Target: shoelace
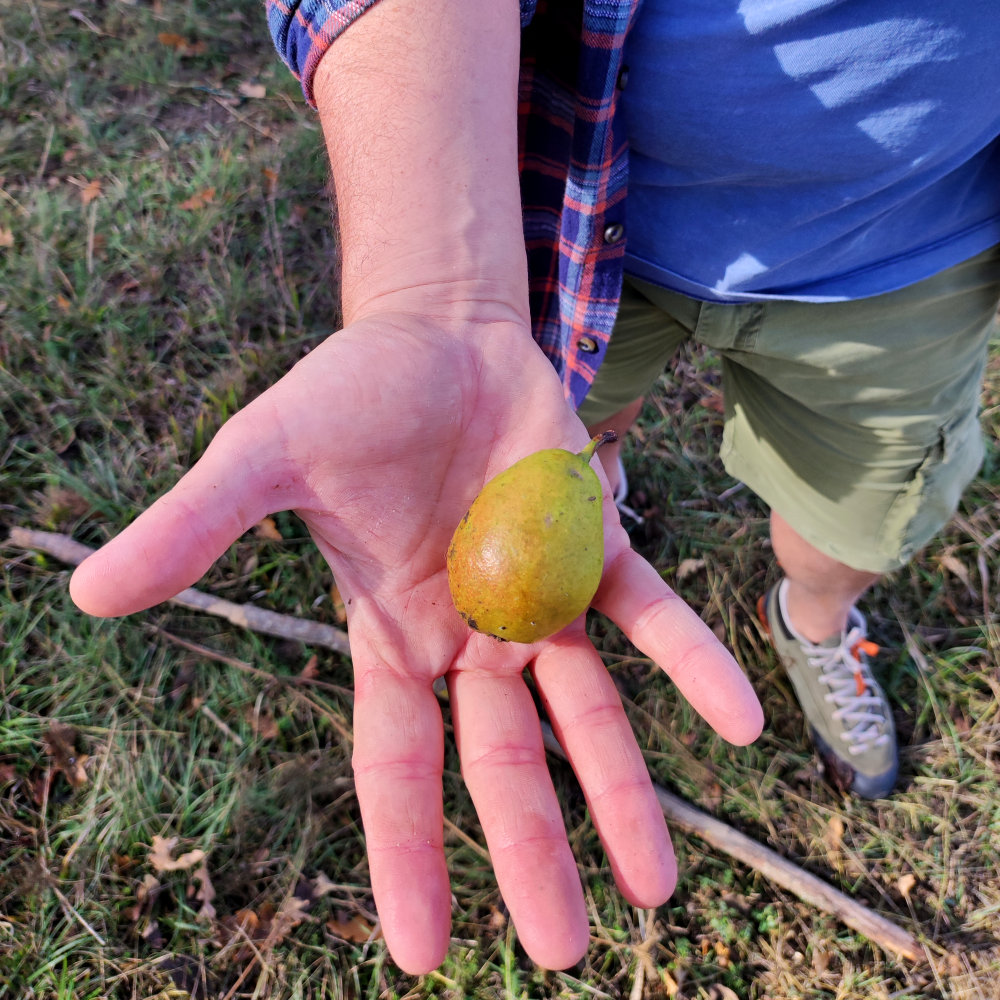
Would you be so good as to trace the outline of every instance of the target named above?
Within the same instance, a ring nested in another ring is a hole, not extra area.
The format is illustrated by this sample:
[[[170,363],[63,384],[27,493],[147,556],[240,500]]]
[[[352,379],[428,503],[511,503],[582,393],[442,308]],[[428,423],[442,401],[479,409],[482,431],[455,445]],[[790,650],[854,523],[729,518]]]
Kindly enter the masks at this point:
[[[620,455],[618,461],[619,481],[619,485],[614,497],[615,504],[620,513],[625,515],[637,523],[642,523],[645,518],[625,502],[628,496],[629,488],[625,468]]]
[[[827,702],[838,705],[831,717],[851,727],[841,734],[841,738],[849,744],[848,751],[853,755],[864,753],[870,748],[884,744],[889,738],[887,733],[880,731],[885,722],[882,698],[873,693],[874,683],[863,656],[871,656],[878,652],[878,646],[866,638],[865,623],[860,613],[853,608],[848,627],[839,645],[831,647],[808,645],[807,657],[811,666],[819,670],[819,680],[830,690],[824,697]]]

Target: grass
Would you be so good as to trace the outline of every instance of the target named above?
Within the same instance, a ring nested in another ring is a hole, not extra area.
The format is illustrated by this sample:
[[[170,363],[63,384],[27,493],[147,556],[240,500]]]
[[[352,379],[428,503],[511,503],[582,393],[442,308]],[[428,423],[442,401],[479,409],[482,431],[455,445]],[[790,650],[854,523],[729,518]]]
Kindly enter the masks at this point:
[[[1000,505],[1000,454],[994,445],[959,514],[936,545],[874,592],[867,608],[896,704],[904,749],[902,788],[889,802],[843,800],[820,780],[790,690],[754,623],[753,602],[771,576],[764,508],[720,469],[717,374],[709,356],[689,353],[655,392],[629,453],[634,505],[648,514],[633,542],[729,642],[763,700],[769,726],[753,748],[725,747],[608,623],[595,617],[591,631],[617,682],[655,779],[921,936],[931,961],[906,964],[693,838],[676,837],[683,878],[674,899],[654,913],[630,909],[616,892],[574,779],[558,761],[551,764],[591,912],[593,944],[584,963],[564,973],[541,972],[525,959],[499,897],[452,747],[446,763],[447,848],[455,898],[454,946],[437,974],[403,977],[371,934],[375,919],[350,768],[351,665],[332,653],[237,631],[213,619],[169,607],[106,623],[80,616],[66,596],[67,567],[6,545],[0,584],[0,997],[29,998],[651,997],[718,998],[980,998],[1000,995],[1000,810],[996,576]],[[317,123],[271,50],[258,4],[120,0],[76,7],[61,0],[35,0],[4,13],[0,82],[0,539],[15,524],[61,531],[94,546],[113,535],[196,459],[221,423],[337,325],[336,254]],[[200,584],[221,596],[338,624],[331,576],[293,515],[278,515],[274,531],[242,537]],[[204,850],[204,863],[162,871],[150,859],[154,838],[176,838],[173,857]],[[984,428],[994,442],[1000,429],[1000,363],[993,360],[984,396]],[[82,781],[65,757],[82,760]],[[54,721],[72,728],[60,742]]]

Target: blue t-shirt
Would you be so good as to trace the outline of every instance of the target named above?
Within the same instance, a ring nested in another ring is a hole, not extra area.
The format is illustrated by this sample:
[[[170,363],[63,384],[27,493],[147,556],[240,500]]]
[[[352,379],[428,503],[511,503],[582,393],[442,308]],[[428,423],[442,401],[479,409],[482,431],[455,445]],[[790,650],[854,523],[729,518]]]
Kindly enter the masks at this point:
[[[645,0],[625,50],[629,76],[622,98],[630,145],[627,272],[700,299],[726,301],[779,297],[811,301],[849,299],[890,291],[931,275],[1000,241],[1000,1],[986,0]]]

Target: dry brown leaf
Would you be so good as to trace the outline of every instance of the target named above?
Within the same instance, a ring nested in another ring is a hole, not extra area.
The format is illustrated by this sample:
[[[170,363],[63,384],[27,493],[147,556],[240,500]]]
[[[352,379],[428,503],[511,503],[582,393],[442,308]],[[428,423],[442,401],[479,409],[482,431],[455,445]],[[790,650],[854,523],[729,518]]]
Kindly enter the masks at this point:
[[[916,884],[917,880],[914,873],[910,872],[901,876],[896,883],[896,887],[902,897],[908,900],[911,892]]]
[[[273,168],[267,167],[262,168],[262,174],[268,196],[273,196],[275,193],[279,176],[279,172]]]
[[[831,962],[835,956],[833,952],[828,950],[816,950],[812,956],[812,965],[813,969],[816,973],[821,975],[829,969]]]
[[[41,773],[29,776],[26,783],[31,799],[39,808],[43,807],[49,796],[53,780],[56,775],[56,770],[48,769]]]
[[[505,929],[507,922],[507,915],[495,905],[490,905],[490,915],[488,919],[488,927],[492,932],[497,933]]]
[[[112,852],[111,859],[112,865],[116,874],[123,875],[127,873],[134,865],[134,861],[130,856],[116,852]]]
[[[148,857],[149,862],[155,870],[160,872],[165,871],[188,870],[203,862],[207,856],[205,851],[196,849],[181,855],[176,859],[171,855],[178,842],[178,837],[166,838],[154,834],[152,844]]]
[[[275,943],[280,943],[294,927],[308,919],[307,911],[310,905],[310,901],[294,895],[286,896],[272,921],[270,932],[268,936],[269,940]]]
[[[81,190],[81,198],[84,206],[87,206],[101,195],[101,181],[98,179],[91,179]]]
[[[158,921],[150,920],[146,927],[141,931],[141,937],[153,947],[157,949],[162,948],[163,938],[158,925]]]
[[[203,862],[193,873],[193,878],[199,882],[200,886],[194,893],[195,899],[203,904],[198,913],[198,918],[210,921],[215,919],[216,911],[212,904],[216,894],[208,872],[207,865]]]
[[[705,568],[706,564],[705,560],[700,558],[686,558],[679,563],[677,567],[677,577],[678,581],[683,581]]]
[[[87,755],[77,753],[75,746],[77,731],[72,727],[54,720],[50,725],[44,738],[46,750],[51,759],[51,767],[53,771],[63,773],[73,788],[81,788],[87,781],[85,764],[88,759]]]
[[[13,231],[0,226],[0,249],[13,248],[15,240]]]
[[[17,776],[14,764],[4,762],[0,762],[0,787],[13,782],[17,780]]]
[[[162,890],[161,883],[151,874],[147,873],[136,889],[136,903],[124,911],[126,916],[130,919],[141,938],[157,948],[162,947],[163,938],[157,922],[153,916],[153,911],[156,898]],[[139,926],[145,919],[145,926]]]
[[[827,847],[832,853],[836,854],[840,852],[842,848],[843,837],[845,830],[844,824],[841,818],[837,815],[833,815],[828,822],[826,831],[823,836],[823,840]]]
[[[207,44],[203,41],[193,41],[173,32],[160,32],[157,36],[159,42],[163,45],[174,50],[182,57],[188,57],[204,54],[207,50]]]
[[[723,799],[723,790],[720,784],[716,781],[712,781],[703,788],[699,798],[702,805],[711,811],[718,809]]]
[[[665,992],[668,997],[675,997],[680,990],[680,986],[676,979],[671,975],[669,971],[665,969],[660,969],[660,978],[663,984]]]
[[[254,532],[257,537],[267,540],[276,541],[283,541],[283,537],[277,527],[275,520],[271,517],[265,517],[255,525]]]
[[[235,915],[235,920],[238,925],[251,936],[261,936],[262,918],[257,912],[249,909],[240,909]],[[264,928],[262,932],[266,934],[266,929],[274,915],[274,907],[269,904],[264,904],[260,909],[264,916],[263,920]]]
[[[318,656],[314,653],[309,659],[300,673],[299,678],[305,681],[314,680],[319,677]]]
[[[140,902],[144,902],[148,898],[154,897],[159,889],[161,884],[152,874],[146,872],[137,892],[137,898]]]
[[[161,883],[152,874],[147,873],[135,889],[135,903],[124,911],[125,915],[131,922],[136,923],[151,907],[161,887]]]
[[[254,707],[248,706],[246,713],[246,717],[255,735],[264,740],[272,740],[277,738],[280,732],[278,725],[273,715],[268,712],[258,712]]]
[[[949,715],[958,734],[964,736],[969,734],[972,728],[972,722],[959,705],[953,704],[949,710]]]
[[[356,913],[352,915],[339,913],[334,917],[328,919],[325,925],[328,931],[337,938],[352,943],[361,944],[381,937],[381,931],[378,930],[361,915]]]
[[[311,902],[296,895],[286,897],[279,909],[268,903],[262,904],[257,910],[243,909],[233,914],[223,916],[214,923],[215,936],[224,945],[234,942],[244,941],[244,946],[237,946],[230,957],[232,961],[241,962],[259,956],[261,949],[268,950],[283,941],[291,929],[304,921],[313,919],[306,913]]]
[[[266,929],[270,922],[270,914],[262,931],[262,920],[255,911],[248,909],[241,909],[234,914],[222,917],[216,929],[227,931],[223,938],[227,940],[238,933],[253,940],[257,940],[266,936]]]
[[[181,210],[190,211],[198,211],[202,210],[214,200],[216,192],[214,187],[210,187],[202,190],[181,202],[178,206]]]
[[[262,84],[243,81],[238,86],[238,92],[244,97],[251,99],[261,99],[266,97],[266,87]]]

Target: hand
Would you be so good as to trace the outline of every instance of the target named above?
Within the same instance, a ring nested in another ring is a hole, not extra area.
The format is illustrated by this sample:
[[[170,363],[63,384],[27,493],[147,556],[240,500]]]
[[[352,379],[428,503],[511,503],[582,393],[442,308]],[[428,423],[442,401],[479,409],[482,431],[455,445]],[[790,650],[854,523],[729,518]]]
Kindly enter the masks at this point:
[[[463,774],[478,811],[504,899],[526,950],[539,965],[557,969],[578,962],[588,945],[588,915],[546,763],[537,714],[521,673],[529,665],[557,733],[578,776],[621,892],[635,906],[659,906],[673,890],[677,871],[661,811],[616,690],[584,631],[584,619],[534,646],[499,642],[469,630],[451,604],[444,561],[451,533],[485,481],[531,451],[558,445],[579,451],[588,436],[565,402],[554,371],[519,322],[465,323],[460,333],[405,313],[369,316],[331,337],[221,429],[200,461],[130,527],[78,567],[70,591],[81,610],[98,615],[126,615],[166,599],[195,582],[234,540],[269,513],[293,508],[304,521],[335,575],[346,604],[355,674],[354,766],[375,898],[388,947],[400,968],[416,974],[440,965],[449,941],[450,889],[442,844],[443,724],[432,681],[446,676]],[[606,569],[594,604],[671,675],[691,703],[723,737],[740,745],[756,739],[763,723],[759,704],[738,666],[694,612],[672,594],[652,567],[631,551],[605,483]]]

